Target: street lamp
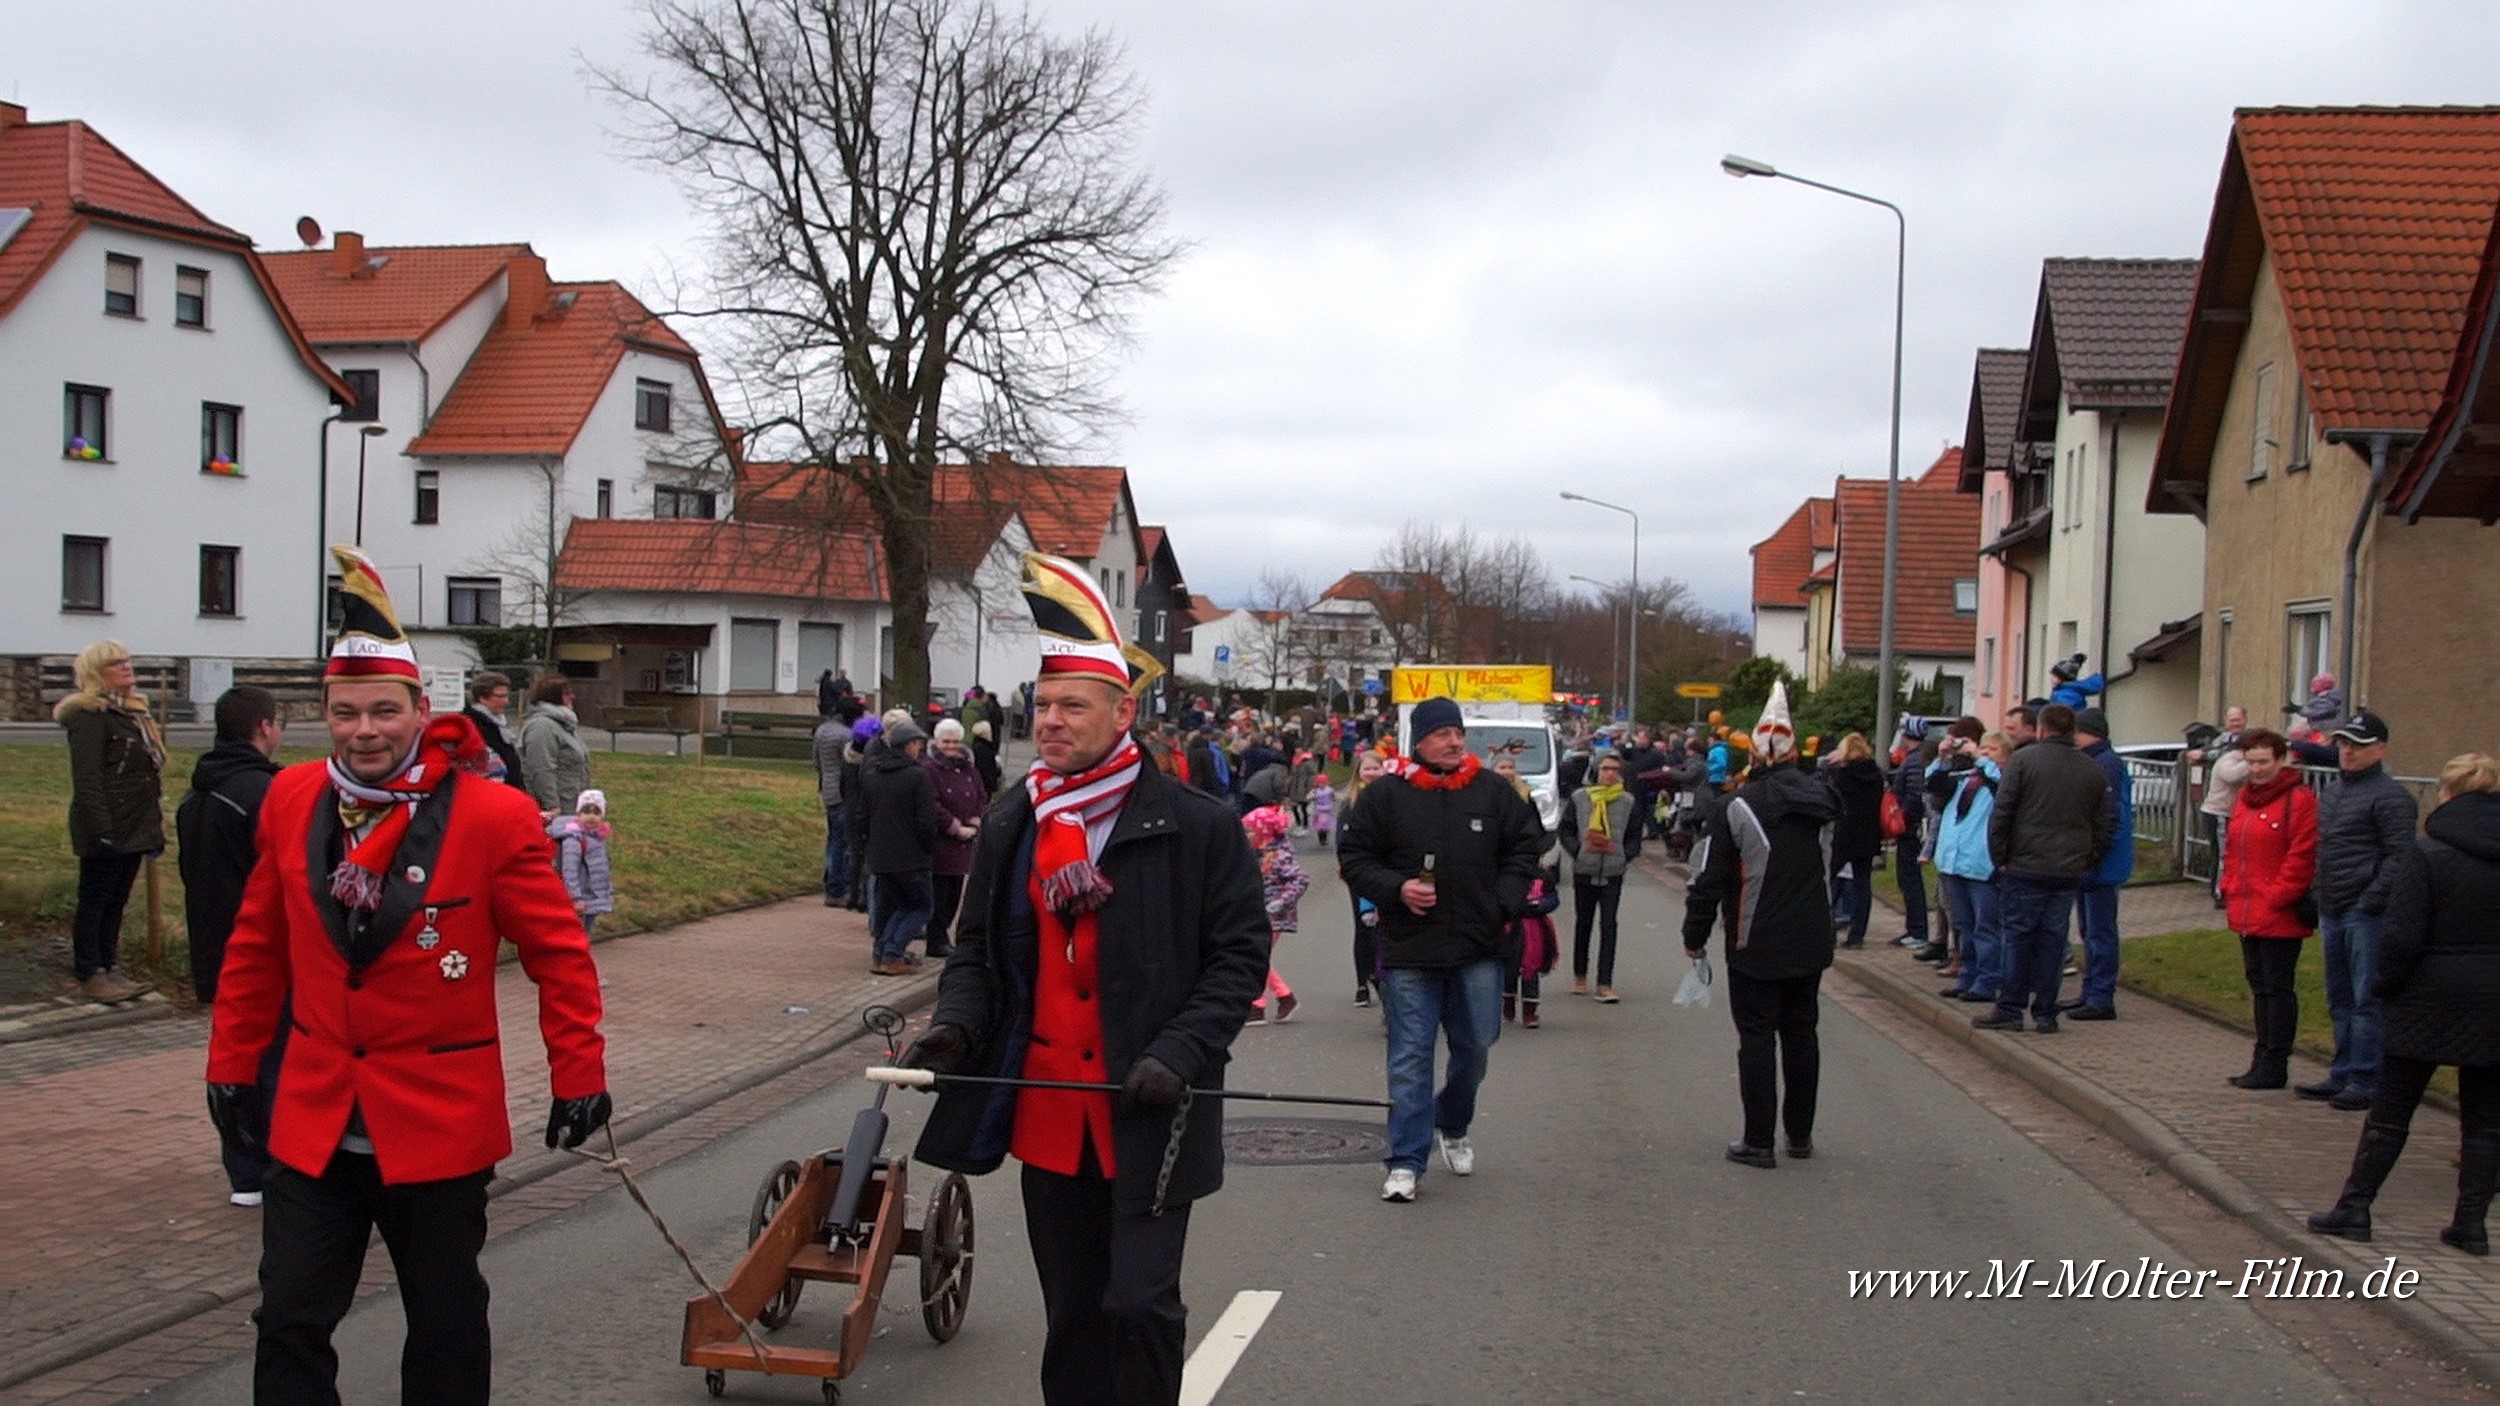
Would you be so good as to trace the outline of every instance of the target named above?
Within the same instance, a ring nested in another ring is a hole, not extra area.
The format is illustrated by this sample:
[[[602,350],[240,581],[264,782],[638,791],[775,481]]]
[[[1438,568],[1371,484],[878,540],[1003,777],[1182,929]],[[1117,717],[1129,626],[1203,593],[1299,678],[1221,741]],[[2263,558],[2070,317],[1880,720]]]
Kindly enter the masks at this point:
[[[1639,575],[1639,516],[1633,509],[1566,490],[1559,493],[1562,499],[1594,506],[1624,514],[1632,520],[1631,576],[1630,580],[1629,667],[1626,692],[1629,703],[1629,721],[1638,725],[1639,662],[1638,641],[1640,604]]]
[[[1896,221],[1896,285],[1890,442],[1887,481],[1876,731],[1878,745],[1888,745],[1893,724],[1894,692],[1895,589],[1899,540],[1899,487],[1906,251],[1906,217],[1897,205],[1879,198],[1782,171],[1770,164],[1731,153],[1721,158],[1721,169],[1732,178],[1760,177],[1784,180],[1880,207],[1892,213]]]
[[[1621,701],[1619,689],[1621,678],[1622,635],[1615,627],[1615,609],[1609,601],[1610,659],[1608,687],[1610,695],[1610,704]],[[1598,587],[1602,596],[1613,589],[1611,584],[1583,575],[1573,574],[1568,579]]]
[[[367,449],[371,440],[389,432],[386,426],[377,423],[362,426],[359,434],[358,483],[354,541],[360,548],[363,544],[365,510]]]

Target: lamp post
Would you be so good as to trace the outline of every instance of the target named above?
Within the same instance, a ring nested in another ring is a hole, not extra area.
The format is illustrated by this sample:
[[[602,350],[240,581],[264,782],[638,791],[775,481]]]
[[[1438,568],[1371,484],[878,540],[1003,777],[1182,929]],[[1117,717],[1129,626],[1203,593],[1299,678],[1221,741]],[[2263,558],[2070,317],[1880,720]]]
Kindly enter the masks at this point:
[[[1610,658],[1608,688],[1612,696],[1609,703],[1620,701],[1621,695],[1618,691],[1621,680],[1622,634],[1615,628],[1615,609],[1609,602]],[[1572,574],[1568,579],[1598,587],[1601,594],[1612,589],[1611,583],[1600,581],[1584,575]]]
[[[1560,493],[1561,499],[1581,503],[1624,514],[1632,520],[1631,575],[1630,579],[1629,664],[1626,692],[1629,706],[1628,721],[1638,725],[1639,660],[1638,639],[1641,596],[1639,582],[1639,515],[1629,508],[1566,490]]]
[[[387,427],[379,424],[367,424],[360,428],[358,446],[358,479],[354,541],[357,546],[362,547],[365,512],[367,449],[372,439],[387,433]]]
[[[1894,719],[1895,588],[1899,542],[1899,486],[1906,254],[1906,218],[1898,206],[1880,198],[1781,171],[1771,164],[1729,153],[1719,165],[1732,178],[1760,177],[1784,180],[1887,209],[1896,219],[1896,284],[1890,440],[1887,481],[1877,701],[1876,735],[1879,746],[1888,746]]]

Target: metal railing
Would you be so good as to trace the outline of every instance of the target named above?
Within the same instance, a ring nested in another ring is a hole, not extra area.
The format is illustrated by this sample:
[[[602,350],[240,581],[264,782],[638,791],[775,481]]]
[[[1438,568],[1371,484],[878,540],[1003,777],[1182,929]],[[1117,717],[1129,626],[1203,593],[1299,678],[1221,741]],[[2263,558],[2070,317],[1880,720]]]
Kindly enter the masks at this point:
[[[2135,784],[2138,836],[2142,839],[2155,838],[2147,826],[2147,782],[2161,789],[2154,823],[2168,827],[2163,830],[2181,877],[2211,883],[2218,860],[2213,836],[2201,812],[2208,767],[2184,762],[2167,763],[2131,760],[2127,764]],[[2439,782],[2433,777],[2396,776],[2396,780],[2413,794],[2419,814],[2426,817],[2438,800]],[[2337,782],[2340,772],[2334,767],[2302,766],[2295,768],[2311,790],[2322,793]]]

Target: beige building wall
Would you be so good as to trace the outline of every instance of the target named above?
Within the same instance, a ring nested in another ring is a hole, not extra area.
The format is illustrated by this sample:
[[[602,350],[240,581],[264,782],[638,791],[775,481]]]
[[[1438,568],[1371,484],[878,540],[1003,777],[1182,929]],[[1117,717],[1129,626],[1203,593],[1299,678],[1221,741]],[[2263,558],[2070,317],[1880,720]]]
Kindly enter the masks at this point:
[[[2401,775],[2435,776],[2446,759],[2466,750],[2500,751],[2500,632],[2500,529],[2464,519],[2424,519],[2411,527],[2382,514],[2363,553],[2361,653],[2357,665],[2367,706],[2386,717],[2394,737],[2388,764]]]

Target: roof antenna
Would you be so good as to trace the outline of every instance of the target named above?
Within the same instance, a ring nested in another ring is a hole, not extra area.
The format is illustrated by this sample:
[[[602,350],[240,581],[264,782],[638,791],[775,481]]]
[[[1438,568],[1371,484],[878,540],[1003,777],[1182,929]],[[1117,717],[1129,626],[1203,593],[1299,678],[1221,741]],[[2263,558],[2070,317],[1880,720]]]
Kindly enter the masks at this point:
[[[308,215],[299,218],[295,227],[296,234],[303,245],[309,249],[318,247],[323,237],[323,232],[317,220]]]

